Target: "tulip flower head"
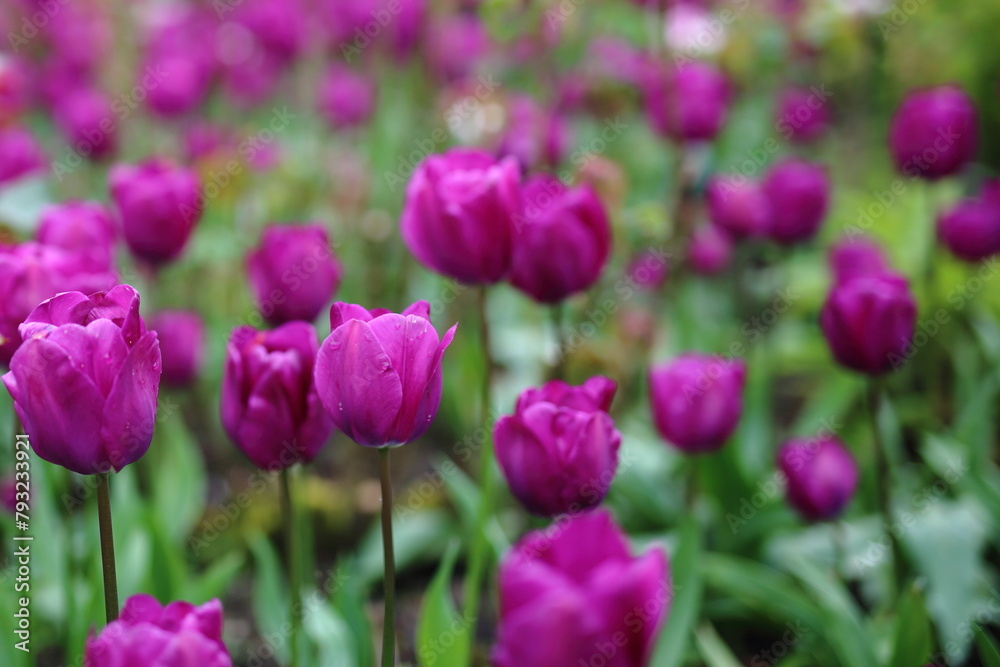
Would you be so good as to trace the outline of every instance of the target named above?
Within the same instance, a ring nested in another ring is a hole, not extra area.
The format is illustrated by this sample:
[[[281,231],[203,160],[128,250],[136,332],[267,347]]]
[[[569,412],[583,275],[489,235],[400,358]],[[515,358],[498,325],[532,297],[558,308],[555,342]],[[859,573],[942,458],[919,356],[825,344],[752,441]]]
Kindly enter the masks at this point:
[[[837,283],[844,282],[853,278],[887,272],[889,265],[880,246],[873,241],[865,237],[845,237],[832,246],[829,252],[829,263]]]
[[[857,465],[850,453],[839,441],[832,437],[822,437],[814,439],[794,439],[783,445],[778,454],[778,465],[787,480],[787,498],[790,505],[808,521],[824,521],[837,518],[854,495],[858,482],[859,474]]]
[[[761,237],[767,233],[772,214],[770,201],[760,183],[743,178],[732,176],[716,176],[709,182],[706,192],[706,198],[710,217],[713,223],[733,238]]]
[[[940,214],[937,221],[937,234],[940,241],[956,256],[968,262],[978,262],[1000,251],[1000,199],[996,195],[1000,179],[985,185],[977,197],[962,200],[949,209]]]
[[[74,201],[47,207],[42,213],[36,236],[39,243],[60,248],[67,251],[79,253],[84,266],[94,271],[110,271],[114,263],[114,245],[116,238],[116,232],[110,212],[100,203],[88,201]]]
[[[733,250],[733,243],[729,235],[714,225],[704,225],[694,231],[690,240],[687,251],[687,258],[692,270],[696,273],[702,275],[714,275],[719,273],[729,264]]]
[[[200,371],[204,355],[205,337],[204,325],[200,316],[193,311],[161,311],[155,315],[151,322],[151,329],[157,332],[160,341],[162,358],[162,377],[165,384],[177,387],[183,387],[194,382]]]
[[[828,210],[831,185],[826,170],[823,166],[799,160],[786,160],[771,168],[763,184],[763,190],[768,199],[771,216],[767,234],[779,243],[790,244],[808,240],[816,234]]]
[[[956,86],[947,85],[913,92],[903,101],[892,119],[889,140],[890,151],[899,171],[908,176],[936,180],[956,173],[974,156],[978,138],[977,115],[971,99],[965,92]]]

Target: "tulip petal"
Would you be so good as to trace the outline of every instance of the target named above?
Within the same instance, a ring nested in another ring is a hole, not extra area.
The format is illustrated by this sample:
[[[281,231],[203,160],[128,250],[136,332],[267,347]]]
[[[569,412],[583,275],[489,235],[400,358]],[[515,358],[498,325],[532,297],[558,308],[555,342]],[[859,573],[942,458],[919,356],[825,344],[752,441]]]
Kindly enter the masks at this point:
[[[126,358],[108,396],[104,409],[101,437],[106,444],[112,465],[118,470],[141,457],[147,450],[151,441],[155,424],[161,364],[159,345],[155,332],[147,332],[138,339]]]
[[[266,469],[285,468],[299,460],[296,424],[292,408],[292,403],[286,387],[286,379],[279,369],[268,368],[258,378],[246,402],[245,411],[238,423],[236,432],[232,436],[234,441],[256,466]]]

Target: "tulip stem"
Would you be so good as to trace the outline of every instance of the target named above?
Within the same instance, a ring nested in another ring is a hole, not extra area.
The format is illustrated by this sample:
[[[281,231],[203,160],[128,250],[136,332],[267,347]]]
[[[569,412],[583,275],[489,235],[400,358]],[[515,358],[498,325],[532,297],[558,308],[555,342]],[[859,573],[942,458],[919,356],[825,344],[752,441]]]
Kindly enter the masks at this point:
[[[555,379],[564,379],[565,374],[567,351],[565,337],[565,322],[566,318],[565,305],[561,303],[550,306],[550,310],[555,342],[557,347],[556,354],[557,354],[553,372]]]
[[[107,624],[118,619],[119,609],[114,549],[113,530],[110,497],[110,480],[108,472],[97,473],[97,490],[99,523],[106,616]]]
[[[382,667],[390,667],[394,666],[395,648],[395,629],[394,625],[395,611],[395,574],[392,523],[392,509],[393,501],[390,468],[390,447],[383,447],[379,449],[380,459],[380,474],[382,497],[381,514],[382,534],[384,554],[384,611]]]
[[[299,545],[294,494],[292,488],[293,483],[292,479],[293,475],[289,467],[281,469],[282,502],[289,577],[290,656],[290,667],[297,667],[299,663],[299,638],[301,634],[302,619],[301,588],[301,557],[299,551]]]
[[[901,591],[903,578],[903,563],[901,546],[898,538],[891,529],[893,519],[891,503],[891,473],[885,445],[878,423],[878,415],[881,402],[881,383],[876,377],[869,380],[867,389],[868,409],[873,435],[875,459],[876,489],[880,512],[890,541],[892,553],[892,561],[890,565],[890,585]]]

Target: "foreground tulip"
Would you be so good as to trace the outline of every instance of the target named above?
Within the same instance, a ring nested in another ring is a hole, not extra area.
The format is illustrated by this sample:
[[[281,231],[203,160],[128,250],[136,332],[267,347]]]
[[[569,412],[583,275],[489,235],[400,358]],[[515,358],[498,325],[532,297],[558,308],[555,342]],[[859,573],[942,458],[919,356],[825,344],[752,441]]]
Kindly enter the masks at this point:
[[[180,255],[201,215],[202,204],[198,178],[194,172],[158,159],[152,159],[137,165],[121,164],[112,168],[109,175],[111,195],[120,214],[126,244],[136,257],[155,266],[172,261]]]
[[[553,516],[563,513],[577,513],[597,506],[605,497],[615,474],[621,437],[608,413],[616,388],[615,382],[605,377],[593,377],[577,388],[558,380],[551,381],[539,389],[529,389],[519,396],[514,414],[503,416],[494,427],[495,452],[512,493],[530,511],[541,516]]]
[[[126,601],[119,619],[110,624],[98,635],[87,639],[83,667],[137,667],[141,665],[158,665],[178,667],[230,667],[232,663],[222,637],[223,624],[222,605],[217,599],[198,606],[179,601],[173,602],[164,607],[150,595],[134,595]]]
[[[296,320],[312,322],[329,302],[339,284],[341,268],[332,252],[329,238],[325,229],[320,224],[297,225],[274,225],[267,228],[262,236],[260,246],[247,257],[248,276],[260,311],[269,323],[276,325]]]
[[[312,461],[332,432],[332,422],[324,410],[313,382],[318,343],[314,328],[306,322],[291,322],[271,331],[258,331],[246,325],[234,329],[229,340],[221,391],[221,421],[230,439],[258,467],[269,470],[284,469],[296,463]]]
[[[525,214],[516,221],[510,281],[512,285],[543,303],[556,304],[574,293],[585,290],[597,281],[609,257],[611,244],[611,229],[604,206],[589,186],[569,188],[553,176],[539,175],[528,181],[523,190]]]
[[[196,380],[201,368],[204,351],[204,341],[205,335],[203,322],[197,313],[189,311],[161,311],[152,318],[150,328],[157,332],[161,347],[162,361],[162,378],[164,383],[176,387],[189,385]]]
[[[828,210],[831,185],[826,170],[823,166],[799,160],[786,160],[771,168],[763,182],[763,190],[770,204],[770,222],[767,233],[769,237],[780,243],[789,244],[807,240],[815,236]]]
[[[543,530],[528,534],[501,560],[499,576],[500,614],[497,643],[492,650],[493,667],[575,667],[600,664],[618,667],[644,667],[649,664],[655,638],[671,607],[672,595],[666,556],[662,548],[654,547],[641,556],[632,557],[626,537],[607,512],[598,511],[560,523],[557,530]]]
[[[663,438],[678,448],[691,454],[714,451],[723,446],[735,429],[742,414],[743,402],[742,395],[746,378],[746,364],[740,359],[730,359],[690,353],[685,354],[670,362],[653,367],[649,374],[651,408],[654,422]]]
[[[705,225],[695,230],[688,245],[687,258],[692,270],[697,274],[706,275],[714,275],[723,270],[729,263],[733,250],[733,243],[729,235],[722,231],[714,225]]]
[[[880,245],[862,236],[861,238],[844,238],[832,246],[829,252],[829,263],[833,273],[835,282],[840,283],[856,277],[879,274],[888,271],[888,264]]]
[[[985,193],[977,197],[963,200],[939,215],[937,222],[937,234],[942,243],[956,256],[968,262],[978,262],[1000,251],[1000,203]]]
[[[713,139],[723,127],[728,112],[730,88],[724,73],[713,65],[698,61],[686,61],[666,73],[657,73],[647,77],[645,88],[645,105],[652,125],[656,131],[680,141],[707,141]]]
[[[760,183],[731,176],[717,176],[708,183],[706,193],[709,215],[713,223],[732,237],[737,239],[762,236],[767,233],[771,214],[771,203]]]
[[[865,374],[878,375],[895,369],[901,364],[914,332],[916,317],[916,303],[904,278],[890,273],[881,273],[856,278],[834,285],[822,309],[820,322],[823,333],[836,360],[845,367]]]
[[[113,221],[110,212],[100,203],[88,201],[75,201],[51,206],[43,210],[36,236],[39,243],[60,248],[70,252],[77,253],[85,267],[93,271],[110,271],[114,263],[114,245],[116,234]]]
[[[400,226],[403,239],[409,249],[419,261],[434,271],[469,284],[495,283],[504,278],[510,267],[516,216],[521,214],[519,170],[514,158],[506,158],[498,162],[486,152],[470,149],[453,149],[443,154],[430,156],[419,165],[408,185]]]
[[[935,180],[956,173],[975,155],[978,133],[976,112],[970,97],[957,86],[942,86],[911,93],[898,108],[892,120],[889,141],[891,153],[898,169],[905,175]]]
[[[825,521],[837,518],[852,498],[857,487],[859,474],[857,465],[850,453],[839,441],[832,437],[820,437],[813,439],[798,439],[789,441],[780,448],[778,455],[778,466],[787,481],[787,499],[790,505],[808,521]]]

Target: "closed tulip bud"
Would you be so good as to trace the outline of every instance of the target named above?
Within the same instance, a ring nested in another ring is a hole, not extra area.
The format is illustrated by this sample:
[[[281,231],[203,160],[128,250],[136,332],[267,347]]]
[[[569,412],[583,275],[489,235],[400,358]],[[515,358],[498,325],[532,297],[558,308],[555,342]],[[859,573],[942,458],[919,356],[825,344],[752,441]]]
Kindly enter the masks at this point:
[[[192,170],[172,165],[164,160],[152,159],[136,165],[120,164],[112,168],[109,175],[111,195],[120,215],[126,243],[136,257],[155,266],[175,260],[182,252],[203,210],[198,177]]]
[[[730,96],[730,86],[725,74],[714,65],[698,61],[686,61],[667,72],[657,72],[645,78],[645,105],[653,128],[658,132],[680,141],[706,141],[714,139],[724,125],[727,116]]]
[[[830,114],[826,104],[826,98],[810,89],[804,88],[792,87],[786,89],[781,93],[777,107],[778,127],[786,137],[795,142],[802,143],[810,142],[819,138],[828,130],[830,122]]]
[[[470,74],[485,57],[493,46],[489,32],[476,14],[463,12],[446,15],[436,18],[429,27],[426,45],[426,58],[432,70],[442,79],[448,81],[459,79]]]
[[[611,244],[611,228],[603,205],[589,185],[569,188],[553,176],[539,175],[530,180],[523,189],[525,215],[516,219],[513,255],[510,279],[512,285],[542,303],[557,303],[574,293],[586,290],[597,281],[609,257]]]
[[[117,117],[113,110],[111,100],[101,92],[86,87],[65,96],[61,99],[55,111],[56,121],[73,153],[86,158],[96,160],[112,156],[117,151]]]
[[[268,322],[275,325],[296,320],[313,322],[330,300],[339,285],[342,269],[333,253],[327,232],[321,225],[315,223],[303,225],[272,225],[265,230],[258,248],[251,252],[247,259],[248,276],[260,311]]]
[[[978,134],[976,109],[967,94],[956,86],[947,85],[911,93],[898,108],[892,120],[889,139],[891,153],[898,169],[905,175],[934,180],[957,173],[975,154]]]
[[[203,362],[205,339],[204,325],[201,318],[197,313],[189,311],[161,311],[155,315],[151,322],[151,329],[157,332],[161,347],[162,365],[162,377],[165,384],[177,387],[189,385],[197,379]]]
[[[20,179],[27,176],[45,171],[47,167],[47,158],[39,143],[27,129],[16,127],[0,128],[0,186]]]
[[[735,239],[763,236],[767,233],[772,214],[770,201],[763,188],[759,183],[745,179],[741,181],[734,177],[721,176],[712,178],[707,187],[706,196],[711,221]]]
[[[376,447],[401,445],[415,440],[427,430],[438,410],[442,389],[441,359],[452,340],[457,326],[452,326],[440,340],[430,320],[430,304],[420,300],[399,314],[381,310],[369,311],[358,305],[336,302],[330,310],[331,333],[321,346],[315,372],[315,381],[323,404],[339,429],[360,445]]]
[[[729,264],[733,250],[733,243],[730,237],[714,225],[704,225],[694,231],[688,246],[687,255],[692,271],[702,275],[714,275],[720,272]]]
[[[742,414],[746,367],[742,359],[731,359],[688,353],[670,362],[654,366],[649,373],[650,397],[653,420],[662,437],[679,449],[691,454],[710,452],[722,447],[734,431]]]
[[[321,83],[319,91],[318,110],[333,130],[362,126],[368,121],[374,109],[376,92],[374,84],[368,77],[345,66],[335,64],[328,69]]]
[[[11,360],[9,371],[2,380],[13,398],[15,410],[31,440],[32,450],[41,458],[80,474],[97,474],[120,469],[144,456],[153,435],[161,370],[159,346],[155,332],[147,331],[139,312],[139,295],[131,286],[119,285],[106,292],[99,292],[88,296],[79,292],[65,292],[40,304],[19,327],[23,342]]]
[[[237,327],[232,333],[228,345],[221,391],[221,418],[223,426],[233,443],[258,467],[272,471],[311,461],[328,439],[332,429],[332,423],[322,406],[313,379],[318,347],[318,341],[314,327],[306,322],[290,322],[270,331],[258,331],[248,326]]]
[[[858,277],[881,274],[889,270],[889,266],[881,247],[875,242],[865,237],[859,238],[846,238],[842,239],[832,246],[829,252],[829,263],[834,276],[835,282],[839,283]]]
[[[216,599],[199,606],[180,601],[172,602],[164,607],[152,596],[141,594],[132,596],[126,601],[119,618],[106,626],[99,634],[88,639],[85,650],[84,667],[116,666],[121,667],[137,667],[141,665],[167,665],[209,667],[231,667],[231,660],[222,638],[223,614],[221,603]]]
[[[568,130],[563,117],[558,113],[542,107],[529,96],[517,96],[509,104],[507,124],[497,152],[502,156],[514,156],[525,170],[545,165],[556,166],[562,161],[569,143]]]
[[[110,212],[101,203],[89,201],[74,201],[47,207],[42,213],[36,236],[39,243],[55,247],[78,254],[84,267],[93,271],[109,271],[114,263],[114,245],[116,238],[116,232]]]
[[[828,436],[814,439],[798,439],[789,441],[780,448],[778,455],[778,467],[787,480],[787,499],[790,505],[808,521],[825,521],[837,518],[852,498],[857,488],[859,474],[857,465],[850,453],[837,439]]]
[[[640,556],[632,556],[626,536],[606,511],[601,510],[561,522],[557,530],[541,530],[528,534],[503,557],[499,570],[499,622],[497,642],[492,651],[493,667],[575,667],[600,663],[617,667],[644,667],[649,664],[655,639],[669,613],[673,594],[666,555],[661,547],[652,547]]]
[[[468,284],[492,284],[504,278],[510,267],[516,220],[522,213],[519,170],[515,159],[506,158],[498,162],[486,152],[472,149],[452,149],[442,154],[429,156],[418,166],[408,185],[400,226],[404,242],[417,259],[430,269]]]
[[[670,268],[669,261],[669,254],[656,250],[648,249],[635,255],[628,266],[627,274],[634,284],[641,288],[653,290],[663,286],[669,275]]]
[[[150,86],[147,95],[147,103],[154,114],[164,118],[174,118],[193,111],[206,99],[212,79],[212,62],[183,52],[161,53],[151,57],[143,68],[140,76],[145,76],[147,72],[158,72],[160,81],[154,86]]]
[[[835,284],[829,294],[821,312],[820,324],[835,359],[846,368],[876,376],[895,369],[901,364],[914,332],[916,317],[916,305],[905,278],[891,273],[881,273],[856,278]]]
[[[982,196],[960,201],[948,210],[940,214],[937,221],[937,237],[956,256],[968,262],[978,262],[1000,251],[1000,202],[992,201],[990,196]]]
[[[826,169],[822,166],[799,160],[787,160],[771,168],[763,183],[764,192],[770,203],[771,214],[768,235],[778,243],[788,244],[809,240],[817,233],[829,207],[830,184]]]
[[[530,512],[544,516],[554,516],[563,513],[577,513],[597,506],[605,497],[615,474],[621,437],[608,413],[617,387],[615,382],[605,377],[593,377],[579,387],[573,387],[559,380],[551,381],[539,389],[528,389],[519,396],[514,414],[501,417],[493,431],[497,458],[513,494]]]

